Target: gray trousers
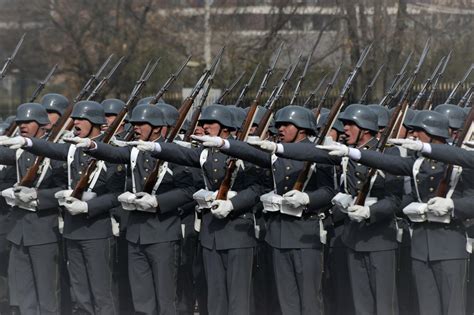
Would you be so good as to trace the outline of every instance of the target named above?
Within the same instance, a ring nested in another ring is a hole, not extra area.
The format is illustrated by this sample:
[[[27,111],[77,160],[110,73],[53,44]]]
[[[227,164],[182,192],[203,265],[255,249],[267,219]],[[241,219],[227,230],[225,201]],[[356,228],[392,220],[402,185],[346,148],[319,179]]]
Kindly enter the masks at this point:
[[[222,250],[203,248],[203,260],[206,276],[208,291],[208,311],[210,315],[219,315],[223,314],[232,315],[245,315],[250,313],[250,299],[252,280],[252,269],[254,253],[254,248],[242,248]]]
[[[336,315],[350,315],[354,314],[354,309],[350,285],[348,285],[349,274],[347,254],[347,247],[330,247],[328,250],[328,258],[326,263],[325,280],[325,288],[324,292],[326,311],[327,314]]]
[[[68,268],[69,271],[72,293],[75,299],[75,304],[76,312],[88,314],[103,315],[114,315],[117,313],[113,298],[112,271],[114,243],[113,237],[103,239],[85,240],[73,240],[67,239]]]
[[[6,238],[6,234],[0,234],[0,314],[7,312],[9,308],[8,279],[8,271],[9,249],[9,243]]]
[[[350,280],[355,310],[355,314],[379,314],[387,315],[398,314],[398,304],[396,282],[396,250],[392,250],[371,252],[358,252],[348,249],[348,263]]]
[[[412,264],[412,270],[415,281],[419,305],[419,311],[421,315],[447,315],[464,314],[466,307],[466,291],[467,269],[467,259],[446,260],[427,262],[413,259]]]
[[[322,285],[323,259],[323,254],[322,249],[315,249],[311,248],[303,249],[283,249],[273,248],[273,261],[276,284],[281,310],[283,315],[304,314],[323,314]]]
[[[12,244],[10,251],[8,273],[9,288],[13,295],[18,297],[18,304],[21,314],[29,315],[30,314],[59,314],[59,282],[58,259],[58,243],[49,243],[40,245],[28,246]]]
[[[128,259],[129,277],[134,307],[137,314],[177,314],[177,274],[179,254],[179,242],[167,242],[144,245],[128,242]]]

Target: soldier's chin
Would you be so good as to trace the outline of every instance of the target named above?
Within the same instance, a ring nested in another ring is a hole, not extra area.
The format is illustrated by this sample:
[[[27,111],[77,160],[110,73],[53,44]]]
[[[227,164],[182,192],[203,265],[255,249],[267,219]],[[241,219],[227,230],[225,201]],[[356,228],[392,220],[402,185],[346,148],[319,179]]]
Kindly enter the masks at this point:
[[[74,136],[80,136],[81,130],[82,129],[74,128],[74,132],[73,130]]]

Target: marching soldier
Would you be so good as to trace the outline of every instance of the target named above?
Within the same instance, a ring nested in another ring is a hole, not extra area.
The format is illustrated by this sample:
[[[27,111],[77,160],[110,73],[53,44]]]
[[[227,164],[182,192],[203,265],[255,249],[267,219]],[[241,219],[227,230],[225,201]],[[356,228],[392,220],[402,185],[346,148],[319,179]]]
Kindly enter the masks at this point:
[[[178,207],[191,201],[194,190],[188,169],[170,164],[164,164],[159,181],[152,194],[143,192],[144,183],[157,161],[146,152],[141,152],[135,148],[125,147],[114,147],[107,144],[74,138],[80,145],[89,148],[88,154],[100,159],[119,164],[128,164],[131,170],[132,182],[131,192],[126,192],[119,196],[123,209],[129,211],[127,231],[129,278],[135,312],[142,314],[176,314],[176,292],[179,251],[179,246],[182,235]],[[162,141],[167,133],[167,127],[175,124],[178,113],[175,108],[163,103],[156,105],[143,104],[138,106],[133,110],[130,120],[137,138],[143,141]],[[174,109],[174,114],[168,114]]]
[[[413,231],[411,248],[412,264],[412,270],[416,284],[420,314],[461,314],[465,312],[465,303],[467,259],[465,228],[462,222],[467,216],[463,212],[465,204],[459,206],[454,204],[451,198],[445,198],[435,197],[436,186],[445,173],[445,164],[416,155],[411,157],[402,157],[355,149],[339,148],[352,159],[369,166],[397,175],[412,176],[412,202],[402,210],[411,219]],[[431,111],[419,111],[410,123],[414,131],[414,135],[417,139],[434,144],[444,144],[449,137],[449,120],[441,114]],[[458,183],[454,196],[466,197],[472,194],[472,180]],[[393,143],[402,142],[397,140]]]
[[[137,148],[147,151],[153,151],[158,158],[184,165],[201,168],[206,189],[199,191],[194,196],[202,208],[202,218],[200,230],[200,240],[203,250],[203,258],[208,290],[208,308],[209,314],[249,314],[250,308],[251,278],[255,243],[254,226],[254,219],[251,211],[260,196],[261,189],[251,166],[246,164],[239,169],[233,185],[228,200],[214,200],[213,192],[218,190],[225,174],[228,156],[217,149],[195,148],[185,148],[179,145],[170,143],[161,143],[139,142]],[[200,118],[205,134],[211,136],[220,136],[228,139],[233,128],[232,114],[224,105],[214,104],[204,108]]]
[[[247,144],[242,142],[217,138],[201,137],[205,145],[217,147],[232,156],[246,160],[264,168],[271,169],[273,174],[274,190],[262,196],[263,210],[269,212],[266,240],[272,248],[274,270],[278,295],[281,308],[283,314],[323,314],[322,287],[323,253],[320,237],[320,220],[318,212],[328,206],[334,194],[334,188],[332,184],[332,177],[326,168],[318,167],[313,175],[306,185],[304,191],[291,190],[304,166],[303,162],[277,158],[271,153],[277,145],[273,142],[249,139],[249,143],[261,146],[270,152],[270,154],[254,148]],[[275,123],[279,133],[280,141],[284,143],[310,143],[308,137],[314,134],[316,127],[316,121],[312,112],[300,106],[287,106],[277,112],[275,118]]]
[[[79,314],[116,314],[116,309],[112,295],[112,264],[114,245],[111,220],[109,210],[118,205],[117,192],[123,189],[123,180],[124,176],[123,167],[113,167],[101,163],[81,200],[70,196],[71,189],[75,186],[89,160],[88,155],[74,145],[62,143],[54,143],[34,138],[16,137],[8,144],[21,146],[27,151],[56,160],[66,161],[67,173],[67,189],[55,193],[57,207],[59,202],[64,208],[64,227],[63,236],[66,240],[69,272],[73,294],[76,303],[74,311]],[[100,126],[105,123],[103,110],[100,104],[92,101],[82,101],[75,104],[71,115],[74,125],[74,132],[78,137],[94,139],[100,137]]]
[[[52,162],[42,169],[42,174],[32,187],[18,186],[4,190],[2,194],[13,208],[11,212],[11,226],[8,233],[7,238],[11,245],[8,271],[9,277],[9,288],[12,295],[19,299],[12,304],[18,303],[18,307],[21,314],[59,314],[59,307],[58,242],[59,238],[58,223],[58,209],[53,194],[58,191],[58,178],[62,178],[62,171],[57,162]],[[26,103],[18,106],[16,120],[21,137],[41,138],[45,133],[44,127],[50,123],[47,112],[39,103]],[[23,177],[36,158],[34,154],[22,150],[19,145],[15,145],[10,149],[1,147],[0,164],[16,165],[18,182]],[[1,139],[4,145],[14,144],[16,138],[10,139]]]
[[[348,248],[348,261],[350,281],[356,314],[397,314],[398,308],[396,286],[396,253],[397,245],[394,217],[400,202],[400,183],[388,174],[378,175],[375,180],[365,205],[351,205],[354,198],[358,193],[367,173],[367,168],[358,163],[354,163],[338,156],[332,156],[310,144],[297,143],[295,144],[282,144],[278,146],[277,155],[283,157],[342,166],[342,191],[332,201],[338,206],[333,209],[333,217],[339,211],[347,213],[347,217],[342,240]],[[377,142],[376,135],[379,130],[377,122],[377,115],[364,105],[352,104],[338,117],[344,124],[347,144],[360,148],[363,152],[373,150]]]
[[[60,94],[54,93],[48,93],[43,96],[41,100],[41,105],[46,109],[50,123],[44,127],[49,132],[63,114],[65,110],[69,104],[69,100],[64,96]]]

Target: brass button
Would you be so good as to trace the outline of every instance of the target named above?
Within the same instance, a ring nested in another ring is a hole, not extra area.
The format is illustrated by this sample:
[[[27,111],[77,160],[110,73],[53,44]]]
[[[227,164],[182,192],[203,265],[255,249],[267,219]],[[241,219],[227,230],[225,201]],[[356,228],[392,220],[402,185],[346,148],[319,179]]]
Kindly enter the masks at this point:
[[[81,175],[82,175],[82,171],[79,171],[78,174]]]
[[[437,166],[433,165],[432,164],[431,169],[435,170],[433,169],[436,169],[436,167]]]
[[[429,178],[430,180],[434,180],[434,176],[430,176]]]
[[[216,158],[214,158],[214,162],[218,162],[218,159]]]
[[[432,188],[431,186],[429,189],[430,192],[433,192],[434,190],[433,186]]]
[[[145,162],[149,162],[149,159],[145,159]]]
[[[30,161],[30,158],[27,158],[27,161]]]
[[[289,170],[291,169],[290,166],[286,166],[286,169]]]
[[[217,171],[217,169],[213,169],[213,172],[216,173]]]
[[[361,181],[357,181],[357,184],[361,184]]]
[[[83,155],[85,158],[86,154],[87,153],[82,153],[82,157]]]
[[[356,176],[360,176],[360,172],[356,172],[356,174],[355,172]]]
[[[217,183],[219,181],[216,179],[214,179],[214,183]]]
[[[285,179],[288,180],[289,180],[289,176],[285,176]]]
[[[150,170],[146,168],[145,171],[148,172]]]
[[[144,180],[148,179],[146,178],[148,177],[144,177]]]

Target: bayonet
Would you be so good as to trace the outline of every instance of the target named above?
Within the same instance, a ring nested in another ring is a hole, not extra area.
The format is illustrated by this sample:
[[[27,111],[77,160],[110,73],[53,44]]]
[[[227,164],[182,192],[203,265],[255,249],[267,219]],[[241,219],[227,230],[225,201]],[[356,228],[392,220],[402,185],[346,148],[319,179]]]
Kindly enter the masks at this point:
[[[40,81],[36,89],[33,93],[31,99],[30,97],[30,102],[34,102],[38,96],[44,88],[49,81],[52,76],[57,69],[58,65],[56,63],[47,75],[42,81]]]

